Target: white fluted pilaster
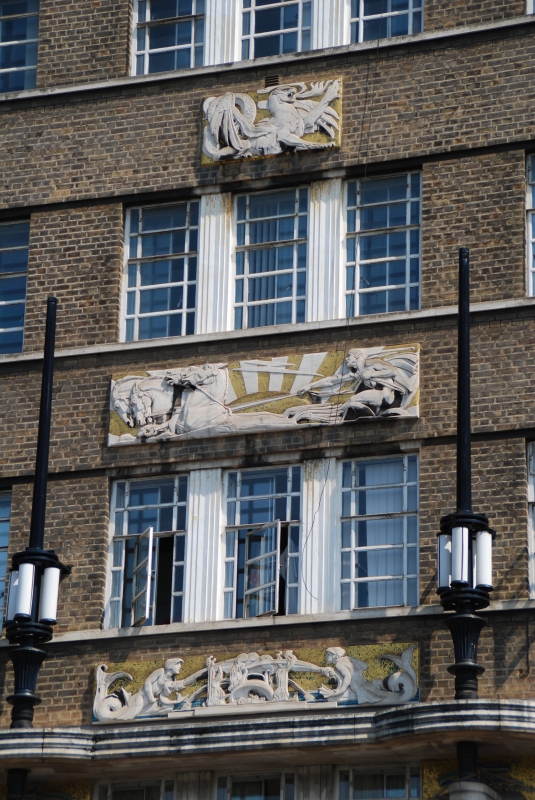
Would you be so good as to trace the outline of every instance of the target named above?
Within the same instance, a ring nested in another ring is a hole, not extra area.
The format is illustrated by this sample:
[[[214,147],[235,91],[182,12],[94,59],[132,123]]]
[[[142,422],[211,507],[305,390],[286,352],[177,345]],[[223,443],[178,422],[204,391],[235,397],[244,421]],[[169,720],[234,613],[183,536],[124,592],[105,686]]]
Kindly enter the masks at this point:
[[[241,3],[236,0],[207,0],[206,4],[205,29],[205,65],[215,65],[240,60],[241,44],[241,16],[242,12]]]
[[[305,461],[303,468],[303,521],[301,550],[302,556],[300,592],[300,613],[309,614],[336,611],[339,606],[338,598],[340,581],[339,570],[340,536],[338,492],[340,484],[337,478],[338,463],[335,458]]]
[[[313,0],[312,50],[339,46],[349,42],[350,6],[350,0]]]
[[[340,178],[313,182],[310,187],[307,298],[307,321],[317,321],[342,318],[344,314],[343,307],[343,282],[345,270],[343,255],[343,231],[342,227],[343,203],[343,183]]]
[[[232,195],[227,193],[203,195],[200,208],[200,234],[199,251],[197,316],[196,333],[203,334],[233,329],[233,277],[231,267],[232,227]]]
[[[217,619],[218,579],[220,572],[220,559],[221,535],[223,522],[222,511],[222,473],[220,469],[191,471],[189,481],[189,497],[184,602],[184,622],[203,622]]]

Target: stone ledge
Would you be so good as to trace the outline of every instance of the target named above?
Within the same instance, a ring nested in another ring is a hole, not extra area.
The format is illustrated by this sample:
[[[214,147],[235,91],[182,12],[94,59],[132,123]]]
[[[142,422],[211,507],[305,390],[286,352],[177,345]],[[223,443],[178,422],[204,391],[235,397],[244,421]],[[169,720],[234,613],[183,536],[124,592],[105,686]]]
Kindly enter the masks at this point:
[[[381,326],[392,325],[406,322],[411,323],[457,315],[457,306],[445,306],[437,308],[369,315],[360,317],[347,318],[281,325],[235,331],[230,331],[129,342],[118,342],[92,346],[58,349],[55,353],[55,359],[61,359],[110,354],[123,354],[154,350],[160,353],[167,348],[175,348],[180,345],[189,346],[254,338],[255,340],[272,336],[285,336],[289,334],[312,331],[353,328],[381,324]],[[470,310],[472,314],[528,308],[535,308],[535,298],[522,297],[503,301],[490,301],[471,304]],[[25,363],[43,361],[43,351],[35,352],[4,355],[0,356],[0,366],[21,362]]]
[[[158,84],[174,80],[189,80],[196,76],[213,75],[215,68],[218,74],[233,72],[240,70],[255,70],[297,64],[301,62],[355,53],[402,48],[412,45],[469,36],[480,33],[499,31],[535,23],[534,15],[525,15],[516,18],[480,24],[475,24],[435,31],[426,31],[422,33],[370,42],[314,50],[286,55],[281,55],[175,71],[144,76],[132,76],[104,81],[43,89],[27,90],[0,94],[0,103],[35,99],[54,98],[64,95]]]

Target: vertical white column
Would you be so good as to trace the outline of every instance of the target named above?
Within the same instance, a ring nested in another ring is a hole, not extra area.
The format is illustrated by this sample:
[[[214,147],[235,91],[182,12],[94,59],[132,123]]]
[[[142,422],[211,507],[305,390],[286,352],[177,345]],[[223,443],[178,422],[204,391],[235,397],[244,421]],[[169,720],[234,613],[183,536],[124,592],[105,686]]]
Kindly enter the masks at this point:
[[[344,314],[343,307],[343,280],[345,271],[343,255],[343,183],[341,179],[312,182],[310,188],[308,265],[307,288],[307,322],[342,318]]]
[[[227,193],[203,195],[200,206],[200,232],[198,274],[197,318],[196,333],[200,334],[232,330],[233,302],[232,237],[232,195]]]
[[[217,619],[218,583],[221,535],[223,522],[222,509],[222,473],[220,469],[197,470],[190,473],[187,541],[184,600],[184,622],[202,622]]]
[[[350,0],[313,0],[312,43],[312,49],[319,49],[338,46],[349,43],[350,7]]]
[[[206,66],[232,62],[240,60],[241,50],[241,16],[242,12],[241,3],[236,0],[207,0],[205,18],[205,55],[204,62]]]
[[[300,613],[307,614],[333,612],[338,610],[340,545],[338,502],[337,494],[340,484],[337,478],[338,463],[335,458],[305,461],[303,468],[303,519],[301,551]]]

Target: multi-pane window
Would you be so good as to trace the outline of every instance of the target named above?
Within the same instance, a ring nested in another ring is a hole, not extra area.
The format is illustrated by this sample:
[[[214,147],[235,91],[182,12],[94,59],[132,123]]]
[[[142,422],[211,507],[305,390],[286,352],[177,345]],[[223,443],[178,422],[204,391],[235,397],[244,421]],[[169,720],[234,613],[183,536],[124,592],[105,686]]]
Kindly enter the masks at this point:
[[[36,75],[38,40],[39,14],[39,0],[0,0],[0,92],[10,92],[36,88]]]
[[[394,768],[375,768],[370,770],[352,769],[341,769],[339,773],[339,783],[338,800],[386,800],[392,798],[396,798],[400,800],[409,800],[413,798],[421,798],[420,769],[416,767],[406,768],[392,767]]]
[[[29,233],[29,222],[18,222],[14,223],[0,224],[0,354],[21,352],[23,347],[23,338],[28,261]]]
[[[125,328],[124,339],[128,341],[194,334],[197,281],[197,260],[199,213],[199,203],[195,201],[165,206],[139,208],[131,209],[127,216],[126,234],[128,259],[125,286]]]
[[[0,493],[0,619],[3,617],[6,583],[7,563],[11,514],[11,495],[8,493]]]
[[[351,0],[351,43],[389,38],[411,34],[420,33],[422,28],[423,0]]]
[[[293,773],[283,773],[285,774],[267,775],[223,776],[218,778],[216,800],[295,800],[295,777]]]
[[[420,229],[421,207],[421,174],[416,172],[387,178],[349,182],[347,188],[346,317],[418,309],[420,304]]]
[[[527,204],[527,225],[528,247],[528,296],[535,296],[535,159],[532,155],[528,160],[528,171]]]
[[[100,784],[98,787],[98,800],[174,800],[174,780],[164,780],[153,781],[139,781],[134,783],[114,784]]]
[[[418,605],[418,470],[417,457],[412,455],[378,460],[350,461],[342,463],[342,501],[341,610],[406,605]]]
[[[135,34],[134,52],[135,64],[135,74],[140,75],[203,66],[205,0],[134,0]]]
[[[237,237],[235,303],[235,329],[248,328],[305,321],[306,270],[307,264],[308,189],[304,188],[241,196],[237,197]]]
[[[134,573],[136,567],[146,559],[142,544],[148,540],[142,536],[149,528],[153,527],[152,574],[144,576],[149,583],[150,611],[146,624],[159,625],[182,621],[185,558],[188,481],[187,476],[154,480],[121,481],[114,485],[112,502],[111,589],[109,607],[109,627],[129,627],[134,623],[132,608]]]
[[[535,598],[535,443],[531,443],[528,448],[528,479],[529,531],[529,557],[529,578],[530,596]]]
[[[311,22],[312,2],[303,0],[243,0],[242,35],[242,59],[258,58],[264,56],[270,56],[309,50],[311,46]]]
[[[239,618],[259,616],[263,614],[293,614],[298,612],[299,555],[301,504],[301,468],[297,466],[228,473],[227,526],[224,545],[224,618]]]

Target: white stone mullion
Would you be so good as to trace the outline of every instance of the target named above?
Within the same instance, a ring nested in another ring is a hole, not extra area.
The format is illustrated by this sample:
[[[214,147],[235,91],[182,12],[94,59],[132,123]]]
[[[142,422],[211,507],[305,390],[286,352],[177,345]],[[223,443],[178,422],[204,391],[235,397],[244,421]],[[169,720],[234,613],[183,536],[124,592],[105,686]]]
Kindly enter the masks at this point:
[[[313,0],[312,39],[312,49],[319,49],[338,46],[349,43],[350,0]]]
[[[232,197],[231,193],[216,193],[202,196],[200,208],[200,232],[198,274],[197,314],[196,333],[203,334],[233,329],[233,283],[232,252],[233,230]]]
[[[240,60],[241,46],[241,16],[242,12],[241,3],[236,0],[207,0],[205,18],[205,53],[204,62],[206,66],[232,62]]]
[[[222,512],[222,473],[220,469],[192,470],[189,480],[188,515],[187,543],[184,598],[184,622],[203,622],[217,619],[221,537],[223,521]]]
[[[335,458],[305,461],[303,468],[303,518],[301,548],[300,613],[307,614],[334,612],[339,608],[339,586],[340,538],[339,507],[337,494],[339,487],[337,476],[339,465]]]
[[[307,290],[307,307],[306,320],[310,322],[342,318],[345,314],[343,307],[343,282],[344,272],[343,245],[343,182],[340,178],[313,182],[310,189]]]

